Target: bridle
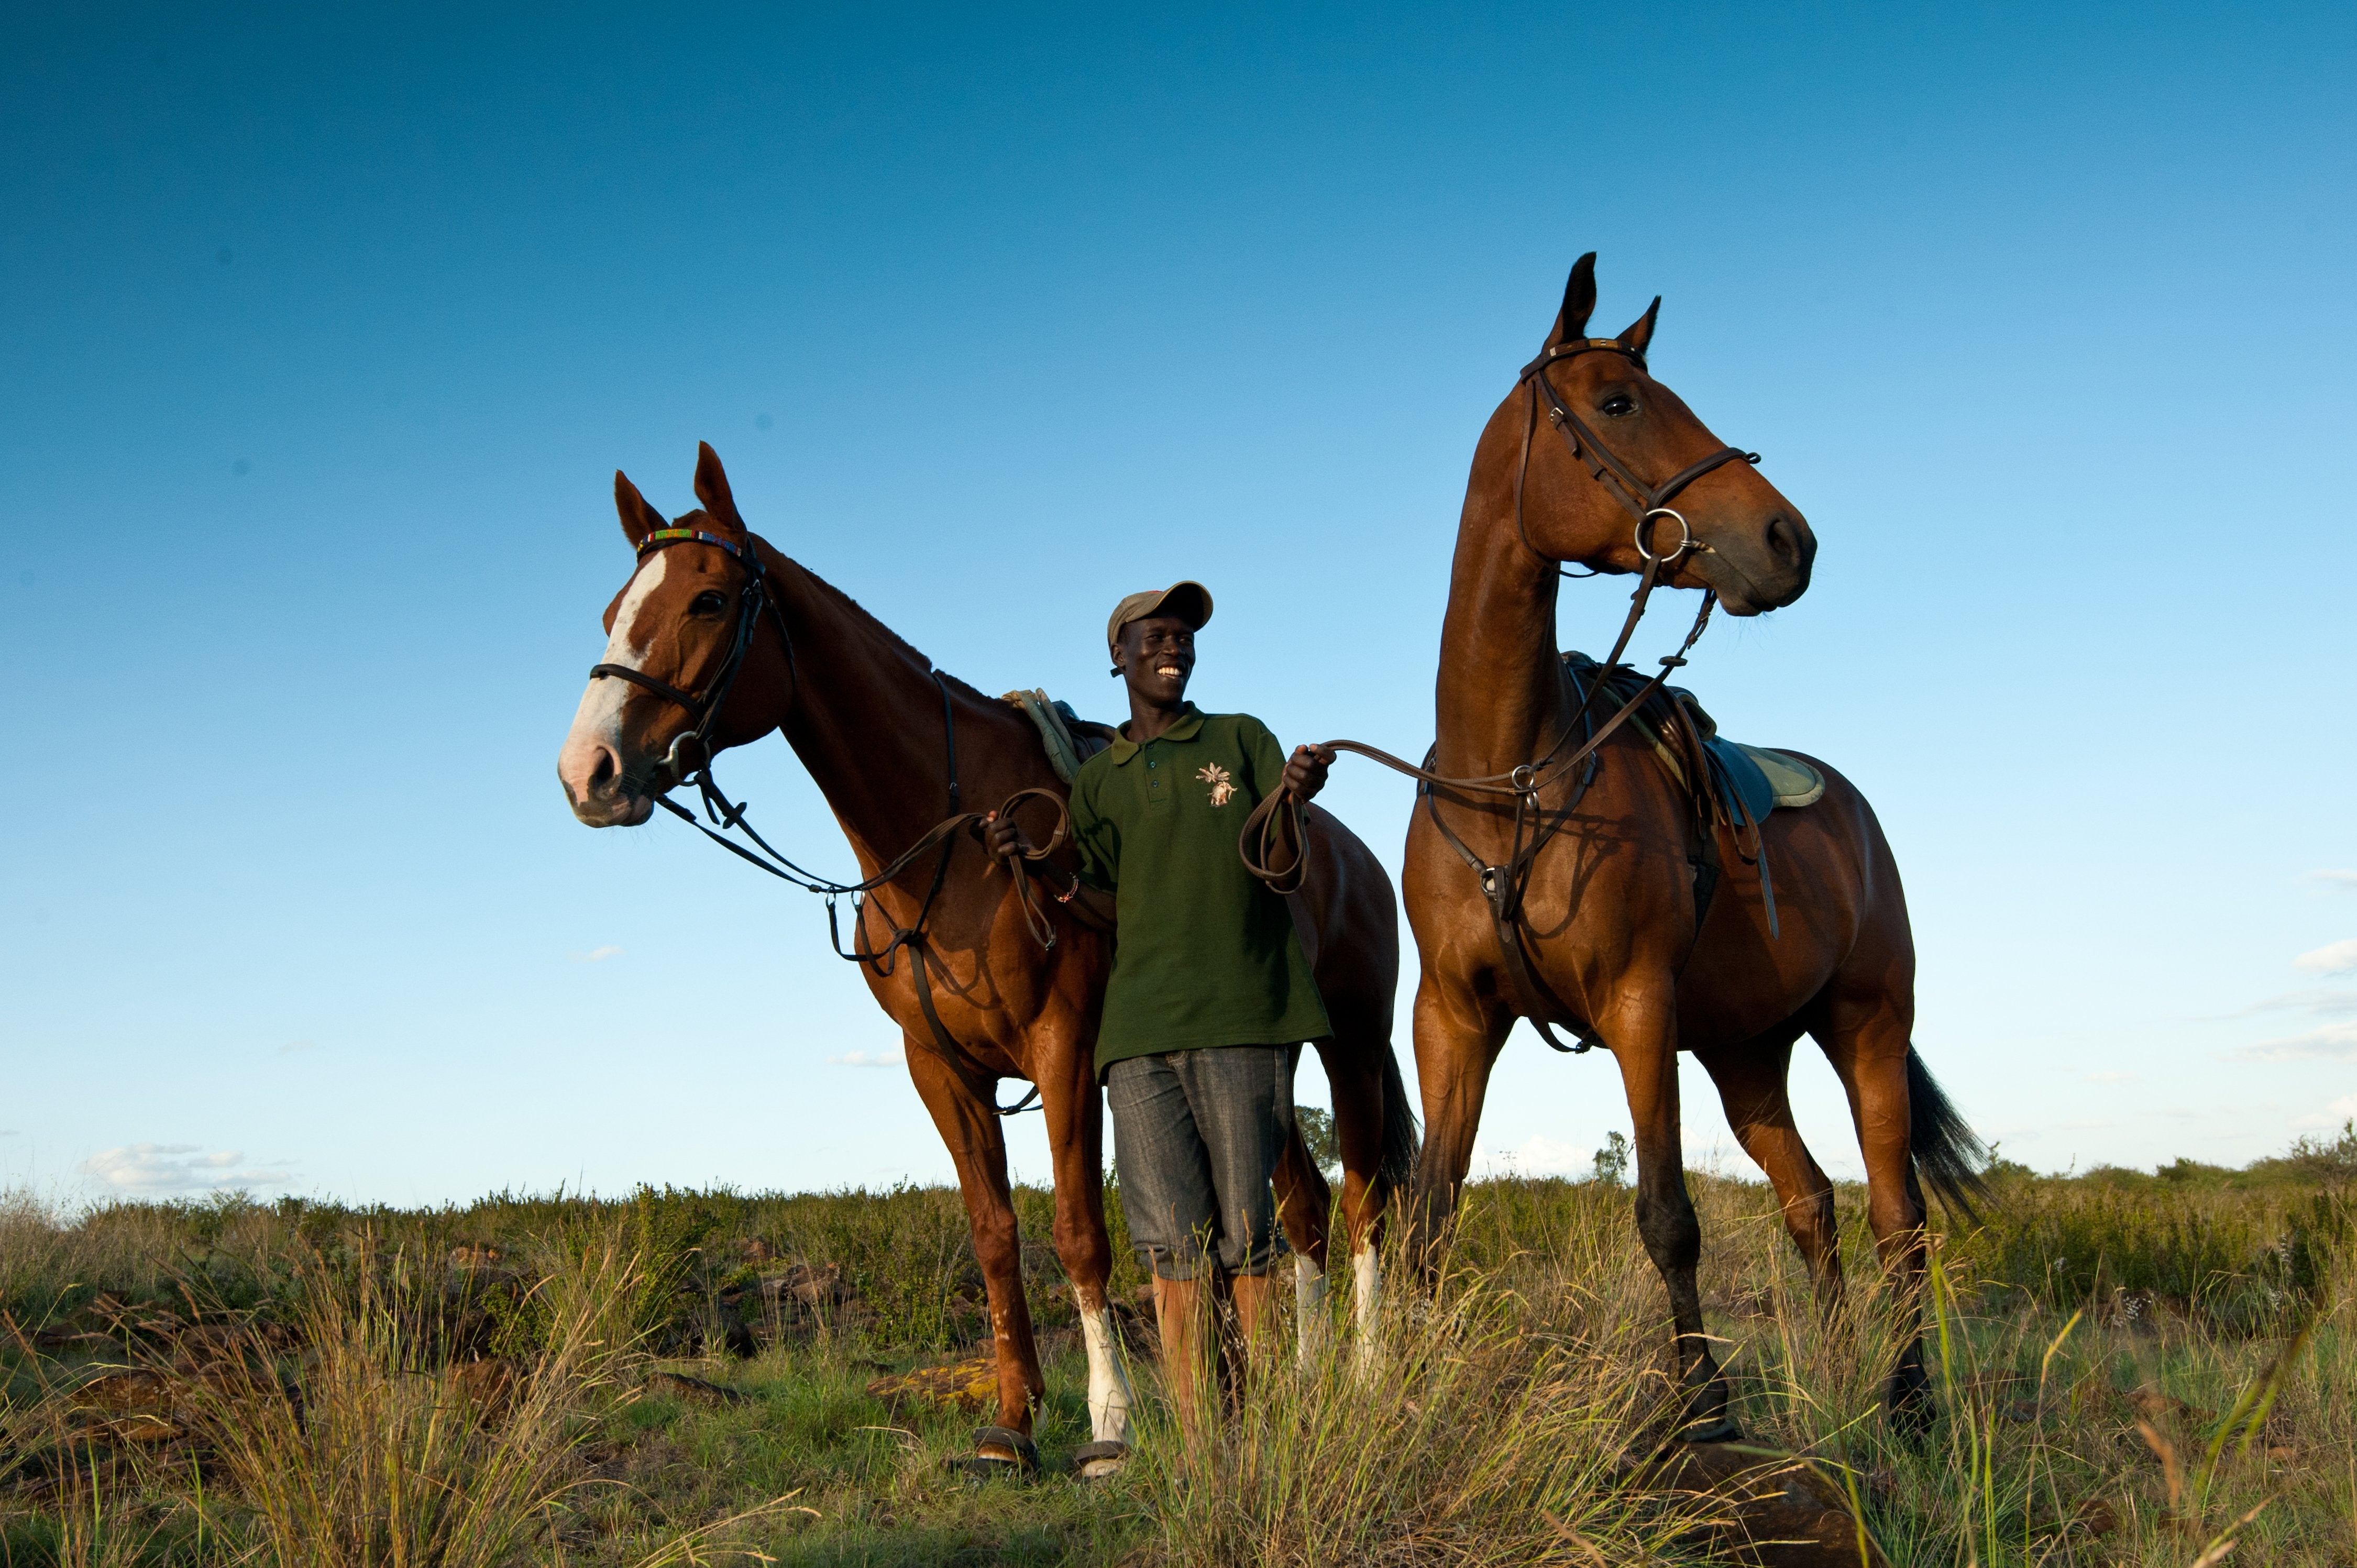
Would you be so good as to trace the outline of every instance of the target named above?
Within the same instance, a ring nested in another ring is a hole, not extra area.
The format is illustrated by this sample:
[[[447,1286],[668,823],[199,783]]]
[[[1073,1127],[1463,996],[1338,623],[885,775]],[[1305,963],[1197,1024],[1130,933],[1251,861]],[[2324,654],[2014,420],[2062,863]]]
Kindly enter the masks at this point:
[[[1634,545],[1643,564],[1628,615],[1609,653],[1588,682],[1566,670],[1579,698],[1571,717],[1546,753],[1503,774],[1452,779],[1430,771],[1437,746],[1419,768],[1378,748],[1348,740],[1327,741],[1320,749],[1354,752],[1414,779],[1437,832],[1479,878],[1523,1015],[1555,1050],[1576,1054],[1593,1047],[1585,1033],[1569,1046],[1555,1037],[1551,1023],[1568,1020],[1571,1010],[1539,982],[1524,947],[1522,907],[1537,855],[1577,809],[1597,773],[1596,754],[1604,742],[1658,693],[1703,635],[1717,596],[1707,590],[1693,624],[1674,654],[1659,659],[1659,671],[1600,725],[1590,712],[1621,660],[1663,572],[1690,553],[1707,553],[1683,514],[1669,505],[1695,480],[1732,462],[1758,465],[1760,455],[1727,446],[1687,465],[1657,485],[1648,485],[1566,402],[1547,373],[1552,367],[1591,353],[1615,353],[1644,371],[1642,352],[1614,338],[1580,338],[1555,343],[1522,369],[1516,385],[1530,392],[1513,491],[1514,526],[1523,547],[1566,577],[1599,575],[1572,572],[1529,542],[1523,497],[1541,406],[1573,456],[1634,520]],[[1306,877],[1309,845],[1299,804],[1282,789],[1265,797],[1244,824],[1239,848],[1249,872],[1280,892],[1297,892]],[[1515,811],[1508,858],[1488,864],[1438,815],[1436,791],[1512,797]],[[1717,874],[1716,832],[1706,829],[1695,865],[1697,933]],[[1295,859],[1283,873],[1269,871],[1280,804],[1291,806]],[[1653,524],[1661,517],[1675,521],[1681,532],[1675,546],[1659,553],[1651,547]],[[1541,792],[1578,769],[1569,798],[1553,811],[1543,806]],[[1690,768],[1698,801],[1710,798],[1697,737],[1692,737]],[[1577,733],[1581,741],[1566,757],[1562,753]]]
[[[1548,404],[1548,419],[1566,441],[1571,453],[1635,520],[1635,549],[1647,564],[1674,561],[1689,551],[1708,553],[1710,547],[1695,541],[1686,519],[1668,504],[1693,482],[1730,461],[1758,465],[1760,455],[1727,446],[1680,469],[1658,486],[1647,486],[1566,403],[1546,372],[1553,366],[1593,352],[1620,355],[1641,371],[1648,369],[1641,351],[1612,338],[1580,338],[1552,345],[1521,371],[1517,385],[1527,385],[1532,392],[1515,484],[1515,516],[1518,537],[1534,554],[1542,554],[1530,544],[1523,521],[1523,493],[1541,398]],[[1657,516],[1675,520],[1681,530],[1680,541],[1674,548],[1658,558],[1651,549],[1651,524]]]
[[[718,790],[710,784],[711,734],[748,652],[760,616],[769,613],[783,643],[791,679],[797,693],[799,679],[792,638],[780,608],[770,590],[767,572],[749,533],[742,544],[718,534],[693,528],[673,527],[651,531],[637,547],[636,555],[641,565],[651,553],[683,543],[705,543],[719,548],[744,566],[749,581],[740,595],[735,631],[726,656],[701,693],[692,693],[628,665],[602,661],[591,668],[590,679],[615,678],[635,684],[684,709],[692,719],[644,781],[653,798],[677,812],[680,809],[667,800],[668,790],[692,779],[705,785],[708,806]],[[683,753],[692,741],[696,755],[691,758]]]
[[[894,972],[894,954],[906,950],[936,1052],[975,1098],[1006,1117],[1033,1107],[1041,1093],[1036,1085],[1015,1107],[997,1106],[995,1092],[980,1083],[937,1014],[923,929],[943,887],[957,834],[987,820],[985,813],[962,811],[953,704],[939,670],[930,671],[942,700],[945,731],[947,793],[951,814],[872,875],[856,883],[838,883],[809,871],[769,844],[745,817],[748,802],[730,801],[714,778],[711,736],[765,614],[779,630],[790,675],[789,706],[799,693],[799,671],[791,632],[752,536],[739,542],[699,529],[673,527],[651,531],[636,548],[640,564],[652,552],[686,543],[713,544],[735,559],[747,574],[729,650],[702,692],[694,693],[626,665],[602,661],[591,668],[590,680],[612,677],[638,686],[685,710],[691,720],[643,781],[651,800],[742,860],[825,901],[832,946],[839,958],[866,965],[879,977]],[[904,929],[878,910],[891,935],[880,949],[866,944],[867,894],[897,879],[925,854],[940,849],[929,887],[914,920]],[[1002,815],[1035,797],[1057,805],[1059,820],[1047,843],[1028,852],[1023,858],[1043,861],[1063,843],[1067,826],[1063,799],[1047,789],[1029,788],[1013,793],[1000,807]],[[1028,929],[1045,950],[1055,948],[1058,932],[1032,898],[1028,875],[1014,876]],[[700,790],[705,821],[669,798],[670,790],[689,782]],[[842,944],[836,902],[846,896],[854,908],[854,934],[849,951]],[[723,835],[741,831],[751,847]]]

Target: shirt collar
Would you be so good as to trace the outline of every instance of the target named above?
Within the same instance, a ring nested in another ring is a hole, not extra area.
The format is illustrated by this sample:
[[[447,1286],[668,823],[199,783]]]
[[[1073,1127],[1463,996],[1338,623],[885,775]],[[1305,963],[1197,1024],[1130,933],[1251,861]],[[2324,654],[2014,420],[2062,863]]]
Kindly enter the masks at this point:
[[[1204,716],[1190,701],[1183,706],[1181,717],[1155,739],[1179,742],[1189,741],[1196,737],[1202,725]],[[1143,748],[1126,736],[1128,725],[1125,724],[1110,747],[1114,767],[1124,766]]]

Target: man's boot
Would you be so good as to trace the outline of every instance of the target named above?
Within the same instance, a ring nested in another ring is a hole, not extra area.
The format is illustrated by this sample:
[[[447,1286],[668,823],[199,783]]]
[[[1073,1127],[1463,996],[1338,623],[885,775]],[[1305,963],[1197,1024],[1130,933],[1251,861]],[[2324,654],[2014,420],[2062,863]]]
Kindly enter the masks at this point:
[[[1183,1439],[1191,1448],[1204,1433],[1203,1404],[1209,1372],[1206,1282],[1202,1277],[1182,1281],[1157,1277],[1153,1280],[1164,1385],[1178,1417]]]

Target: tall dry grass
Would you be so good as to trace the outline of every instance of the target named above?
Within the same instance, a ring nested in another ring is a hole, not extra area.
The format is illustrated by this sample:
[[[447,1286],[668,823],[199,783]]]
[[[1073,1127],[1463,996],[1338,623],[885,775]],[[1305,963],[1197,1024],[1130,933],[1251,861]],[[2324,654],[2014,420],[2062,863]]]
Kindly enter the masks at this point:
[[[300,1304],[288,1325],[303,1350],[290,1366],[256,1353],[172,1371],[176,1396],[220,1469],[221,1485],[207,1504],[209,1521],[274,1568],[496,1568],[546,1529],[552,1510],[573,1485],[573,1440],[634,1346],[617,1327],[617,1304],[630,1301],[646,1265],[610,1236],[533,1287],[546,1301],[547,1335],[529,1360],[449,1361],[445,1349],[442,1266],[395,1246],[336,1262],[316,1254],[295,1271]]]
[[[1252,1563],[1295,1568],[1351,1563],[1491,1565],[1703,1562],[1731,1519],[1724,1498],[1684,1488],[1649,1468],[1680,1404],[1659,1329],[1658,1285],[1622,1268],[1552,1268],[1523,1253],[1510,1271],[1449,1265],[1432,1294],[1394,1286],[1379,1316],[1372,1357],[1365,1357],[1337,1301],[1331,1354],[1309,1367],[1297,1365],[1289,1326],[1243,1369],[1244,1392],[1218,1439],[1188,1447],[1159,1408],[1149,1412],[1131,1483],[1153,1520],[1159,1560],[1196,1568]],[[1396,1247],[1385,1260],[1387,1278],[1405,1280]]]

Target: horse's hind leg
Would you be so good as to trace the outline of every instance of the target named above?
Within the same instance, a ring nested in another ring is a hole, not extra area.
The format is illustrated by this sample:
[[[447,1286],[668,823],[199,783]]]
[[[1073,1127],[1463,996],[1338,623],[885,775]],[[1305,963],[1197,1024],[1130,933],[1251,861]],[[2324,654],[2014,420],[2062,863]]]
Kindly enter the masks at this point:
[[[1874,987],[1845,993],[1838,980],[1825,999],[1825,1026],[1812,1029],[1845,1088],[1867,1168],[1869,1195],[1869,1219],[1886,1277],[1894,1288],[1898,1326],[1905,1340],[1889,1387],[1887,1409],[1904,1426],[1920,1429],[1929,1419],[1929,1381],[1923,1363],[1920,1303],[1925,1270],[1925,1205],[1912,1158],[1909,1062],[1913,1010],[1910,992]]]
[[[1322,1354],[1329,1332],[1326,1300],[1326,1273],[1331,1199],[1330,1190],[1297,1126],[1289,1137],[1273,1177],[1279,1218],[1295,1254],[1298,1355],[1306,1365]]]
[[[1819,1303],[1830,1308],[1839,1298],[1841,1283],[1833,1186],[1804,1144],[1792,1115],[1787,1083],[1792,1047],[1802,1027],[1795,1020],[1739,1045],[1693,1052],[1717,1085],[1727,1120],[1745,1153],[1767,1174],[1779,1198],[1787,1230],[1807,1265]]]
[[[1386,1148],[1398,1143],[1390,1117],[1409,1118],[1402,1090],[1390,1097],[1397,1102],[1386,1105],[1385,1064],[1394,1064],[1387,1030],[1364,1030],[1317,1043],[1329,1079],[1344,1178],[1343,1210],[1352,1267],[1353,1313],[1359,1337],[1359,1356],[1362,1368],[1372,1365],[1378,1346],[1377,1326],[1381,1291],[1380,1242],[1390,1179],[1383,1169]]]

